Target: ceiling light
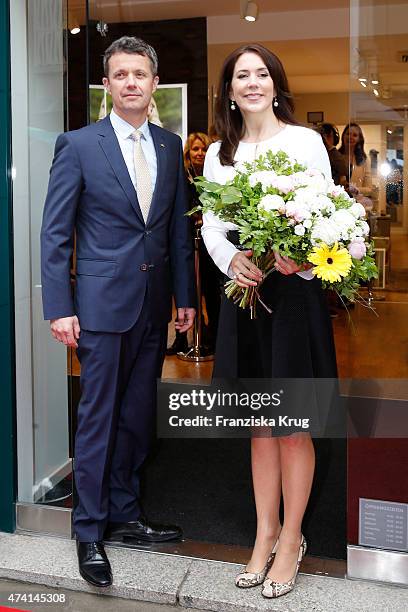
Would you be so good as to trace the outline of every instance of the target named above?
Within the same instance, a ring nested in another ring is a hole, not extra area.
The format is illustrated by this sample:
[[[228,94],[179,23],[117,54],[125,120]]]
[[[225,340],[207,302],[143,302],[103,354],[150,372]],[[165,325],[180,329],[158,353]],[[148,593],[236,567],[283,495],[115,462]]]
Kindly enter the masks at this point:
[[[253,1],[249,1],[246,8],[244,17],[246,21],[252,22],[256,21],[258,16],[258,5]]]
[[[387,129],[387,133],[390,134],[392,134],[392,130],[391,129]]]
[[[365,78],[359,78],[359,81],[361,82],[365,82],[368,80]]]
[[[67,17],[67,28],[72,35],[80,34],[80,22],[84,23],[84,16],[78,11],[68,10]]]
[[[377,85],[379,84],[379,80],[375,79],[376,80],[371,80],[371,82],[373,85]]]
[[[378,97],[379,96],[379,92],[378,90],[374,88],[373,91],[374,95]]]
[[[367,83],[364,81],[360,80],[360,84],[364,87],[366,88],[367,87]]]

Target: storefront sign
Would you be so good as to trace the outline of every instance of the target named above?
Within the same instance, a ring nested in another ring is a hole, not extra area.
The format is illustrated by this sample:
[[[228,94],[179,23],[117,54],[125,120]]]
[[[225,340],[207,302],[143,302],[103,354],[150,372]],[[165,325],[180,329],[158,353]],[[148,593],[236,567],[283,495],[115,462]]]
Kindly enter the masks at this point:
[[[383,549],[396,550],[405,552],[408,551],[408,504],[360,498],[359,503],[359,545]]]

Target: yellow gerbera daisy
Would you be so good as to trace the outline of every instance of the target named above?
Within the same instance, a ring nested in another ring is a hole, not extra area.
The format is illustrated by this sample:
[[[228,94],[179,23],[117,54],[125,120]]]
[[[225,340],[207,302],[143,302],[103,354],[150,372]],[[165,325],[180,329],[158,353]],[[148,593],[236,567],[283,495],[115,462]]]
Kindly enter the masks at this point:
[[[331,247],[324,243],[315,247],[309,257],[309,261],[315,265],[313,271],[314,275],[323,280],[331,283],[340,281],[342,276],[343,277],[347,276],[352,266],[352,259],[346,248],[339,248],[338,242]]]

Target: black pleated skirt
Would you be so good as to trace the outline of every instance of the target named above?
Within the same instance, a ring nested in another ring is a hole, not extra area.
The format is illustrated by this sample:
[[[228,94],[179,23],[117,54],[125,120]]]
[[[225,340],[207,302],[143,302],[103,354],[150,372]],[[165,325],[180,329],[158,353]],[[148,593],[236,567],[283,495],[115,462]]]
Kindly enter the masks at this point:
[[[217,341],[214,378],[337,378],[337,367],[332,327],[325,295],[319,279],[306,280],[295,274],[286,276],[276,271],[271,274],[261,286],[260,293],[263,301],[272,309],[272,313],[267,312],[259,302],[257,308],[257,318],[251,321],[249,310],[240,308],[224,296],[222,300]]]
[[[213,378],[218,379],[274,379],[278,378],[315,379],[337,379],[337,369],[335,347],[332,326],[325,294],[319,279],[306,280],[296,274],[286,276],[275,270],[260,287],[261,299],[272,309],[272,313],[268,313],[259,302],[257,306],[257,318],[251,321],[249,309],[241,309],[223,295],[220,313]],[[316,423],[328,422],[328,414],[333,412],[333,408],[326,405],[315,407],[311,413]]]

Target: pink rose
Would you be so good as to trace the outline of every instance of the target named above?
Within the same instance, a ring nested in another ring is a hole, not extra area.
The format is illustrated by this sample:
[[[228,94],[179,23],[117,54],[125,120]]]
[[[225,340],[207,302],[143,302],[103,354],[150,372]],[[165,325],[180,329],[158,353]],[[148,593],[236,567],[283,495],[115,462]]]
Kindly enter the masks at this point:
[[[352,257],[358,260],[362,259],[366,254],[366,246],[364,242],[355,240],[349,244],[348,249],[349,252]]]
[[[295,185],[294,186],[294,181],[292,175],[289,176],[285,175],[277,175],[271,178],[270,183],[273,187],[286,194],[293,190]]]
[[[304,203],[295,199],[286,203],[286,213],[287,217],[292,217],[296,222],[301,223],[306,219],[310,218],[311,214],[310,211]]]

